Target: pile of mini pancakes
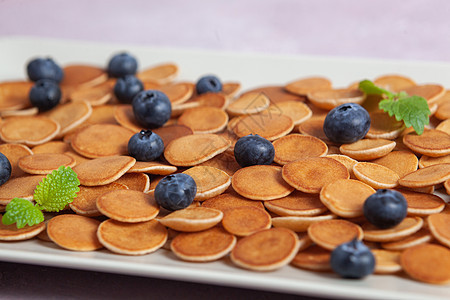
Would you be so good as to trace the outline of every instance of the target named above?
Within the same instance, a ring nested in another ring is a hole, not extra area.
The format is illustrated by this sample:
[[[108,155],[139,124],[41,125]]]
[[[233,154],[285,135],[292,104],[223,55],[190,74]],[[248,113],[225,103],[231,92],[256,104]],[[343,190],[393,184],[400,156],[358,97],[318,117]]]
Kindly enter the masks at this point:
[[[439,84],[418,84],[404,76],[388,75],[373,79],[376,85],[395,92],[403,91],[426,98],[433,113],[430,124],[421,136],[378,109],[379,96],[367,96],[358,90],[356,82],[347,88],[335,89],[328,79],[319,77],[303,78],[281,86],[264,86],[240,93],[240,83],[225,82],[221,93],[195,94],[195,82],[177,81],[178,67],[173,64],[162,64],[145,69],[137,74],[147,89],[157,89],[166,93],[172,104],[172,119],[163,127],[154,130],[166,144],[164,154],[158,161],[140,162],[127,155],[127,143],[131,136],[143,128],[135,121],[131,105],[121,104],[113,96],[114,79],[109,79],[103,68],[86,65],[68,65],[64,67],[63,99],[57,107],[42,114],[29,105],[28,93],[33,83],[26,81],[0,82],[0,152],[6,155],[12,165],[12,178],[0,187],[1,210],[15,197],[33,200],[33,191],[44,176],[60,166],[70,166],[77,174],[81,184],[77,197],[61,213],[46,213],[46,222],[20,229],[0,224],[0,241],[15,241],[36,238],[73,251],[92,251],[104,248],[114,253],[129,255],[144,255],[157,251],[171,251],[179,259],[195,262],[207,262],[228,257],[238,267],[256,271],[271,271],[289,264],[312,271],[330,271],[330,253],[336,247],[355,238],[362,239],[372,250],[376,258],[375,273],[407,275],[414,279],[433,284],[450,283],[450,205],[434,193],[450,194],[450,93]],[[347,102],[359,103],[369,111],[372,123],[366,138],[352,144],[339,145],[328,140],[322,129],[325,116],[330,109]],[[408,203],[408,215],[397,227],[382,230],[368,223],[363,215],[363,203],[367,197],[382,188],[396,189],[404,195]],[[181,171],[193,177],[198,187],[194,203],[186,209],[170,212],[158,207],[152,191],[163,176]],[[274,164],[241,168],[234,159],[233,148],[238,139],[249,134],[257,134],[273,142],[275,153]]]

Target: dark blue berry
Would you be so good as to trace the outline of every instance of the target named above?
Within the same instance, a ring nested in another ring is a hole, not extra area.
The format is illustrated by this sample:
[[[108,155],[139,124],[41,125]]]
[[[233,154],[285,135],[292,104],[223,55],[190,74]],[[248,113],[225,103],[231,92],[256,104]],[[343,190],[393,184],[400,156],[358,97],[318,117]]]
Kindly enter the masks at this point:
[[[241,167],[245,167],[255,165],[270,165],[273,161],[275,153],[274,147],[272,143],[266,139],[258,135],[254,135],[250,134],[250,135],[240,138],[236,143],[234,149],[234,155],[236,160]]]
[[[59,104],[61,97],[61,91],[58,85],[55,81],[46,79],[42,79],[37,81],[31,89],[29,95],[29,99],[32,105],[36,107],[41,111],[49,110]]]
[[[403,221],[407,214],[407,202],[405,198],[401,193],[394,190],[384,189],[376,190],[376,193],[368,197],[364,203],[363,209],[366,219],[371,223],[381,229],[386,229],[394,227]]]
[[[140,92],[144,90],[144,87],[142,83],[138,78],[133,75],[127,75],[117,79],[116,83],[114,87],[114,93],[117,99],[122,103],[131,104],[134,97]]]
[[[373,273],[375,266],[375,258],[373,254],[367,246],[357,239],[355,239],[349,242],[341,244],[332,251],[330,261],[331,266],[334,272],[345,278],[351,278],[356,279],[361,278]]]
[[[58,65],[50,58],[37,58],[29,62],[27,66],[27,72],[28,76],[31,81],[37,81],[41,79],[47,79],[55,81],[59,83],[63,78],[63,72],[62,68]]]
[[[12,168],[10,163],[7,157],[2,153],[0,153],[0,185],[2,185],[9,180],[10,176],[11,176]]]
[[[347,103],[334,108],[326,116],[323,127],[324,132],[328,139],[339,144],[352,143],[364,138],[369,129],[371,121],[368,112],[363,107],[358,104],[352,103]]]
[[[141,130],[140,132],[133,135],[130,139],[128,143],[128,149],[129,155],[133,157],[139,161],[152,161],[160,157],[164,150],[164,144],[160,136],[150,130]]]
[[[187,174],[181,173],[165,176],[157,185],[154,193],[156,202],[162,207],[166,209],[171,211],[176,210],[183,209],[187,207],[192,203],[197,191],[197,186],[193,178]]]
[[[213,93],[222,91],[222,84],[221,82],[216,76],[212,75],[208,75],[208,76],[201,77],[197,82],[196,84],[196,88],[197,94],[201,94],[209,92],[213,92]]]
[[[137,60],[131,55],[127,53],[121,53],[113,56],[110,60],[108,64],[107,70],[110,77],[116,77],[114,78],[122,77],[126,75],[132,75],[136,74],[138,66]]]
[[[155,90],[147,90],[139,93],[133,98],[132,104],[134,115],[136,120],[143,128],[150,129],[157,128],[163,126],[169,119],[171,115],[171,103],[168,97],[162,92]]]

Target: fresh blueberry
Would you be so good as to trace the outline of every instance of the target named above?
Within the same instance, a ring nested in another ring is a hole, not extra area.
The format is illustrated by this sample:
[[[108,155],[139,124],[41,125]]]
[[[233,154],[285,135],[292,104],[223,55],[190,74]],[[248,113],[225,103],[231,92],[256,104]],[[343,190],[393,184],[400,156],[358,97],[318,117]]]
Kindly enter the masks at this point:
[[[333,250],[331,254],[330,261],[331,266],[334,272],[345,278],[352,278],[356,279],[361,278],[373,273],[375,265],[375,258],[373,254],[367,246],[357,239],[355,238],[354,240],[340,245]]]
[[[162,207],[166,209],[171,211],[176,210],[183,209],[187,207],[192,203],[197,191],[197,186],[193,178],[187,174],[181,173],[165,176],[156,186],[154,194],[156,202]]]
[[[11,175],[12,168],[10,163],[7,157],[2,153],[0,153],[0,185],[2,185],[7,181],[8,181]]]
[[[139,93],[133,98],[132,105],[135,118],[138,123],[142,126],[147,129],[151,129],[160,127],[166,123],[169,119],[171,115],[171,103],[168,97],[162,92],[155,90],[147,90]]]
[[[50,58],[37,58],[30,61],[27,66],[27,72],[28,76],[31,81],[37,81],[41,79],[47,79],[55,81],[59,83],[63,78],[63,72],[62,68],[58,65]]]
[[[203,77],[202,77],[198,80],[196,84],[196,88],[197,94],[201,94],[209,92],[213,92],[213,93],[222,91],[222,84],[221,82],[216,76],[212,75],[208,75]]]
[[[164,150],[164,144],[160,136],[150,130],[141,130],[140,132],[133,135],[130,139],[128,143],[128,149],[129,155],[133,157],[139,161],[152,161],[160,157]]]
[[[144,87],[142,83],[138,78],[133,75],[127,75],[117,79],[116,83],[114,87],[114,93],[117,99],[122,103],[131,104],[134,97],[140,92],[144,90]]]
[[[61,97],[61,91],[58,85],[55,81],[47,79],[42,79],[37,81],[31,89],[29,94],[29,98],[32,105],[36,107],[41,111],[46,111],[51,109],[59,104]]]
[[[138,66],[136,58],[131,55],[127,53],[120,53],[113,56],[110,60],[107,67],[108,73],[110,77],[116,77],[114,78],[122,77],[126,75],[132,75],[136,74]]]
[[[378,189],[376,193],[369,196],[364,203],[363,208],[364,215],[369,222],[381,229],[386,229],[394,227],[403,221],[407,214],[407,202],[405,198],[401,193],[394,190],[384,189]]]
[[[326,136],[332,141],[341,144],[348,143],[352,143],[364,138],[368,131],[371,123],[370,117],[367,111],[363,107],[358,104],[352,103],[347,103],[334,108],[327,115],[324,122],[323,129]]]
[[[239,139],[236,143],[234,149],[234,155],[236,160],[241,167],[245,167],[255,165],[269,165],[273,162],[275,151],[273,144],[269,141],[262,137],[258,135],[254,135],[250,134]]]

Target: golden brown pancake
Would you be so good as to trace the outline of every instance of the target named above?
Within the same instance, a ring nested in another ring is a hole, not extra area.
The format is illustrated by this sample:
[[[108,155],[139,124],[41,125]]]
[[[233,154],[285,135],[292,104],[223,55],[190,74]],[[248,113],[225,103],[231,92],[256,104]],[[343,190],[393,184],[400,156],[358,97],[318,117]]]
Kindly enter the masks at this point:
[[[444,214],[434,214],[427,217],[427,221],[429,228],[430,231],[436,240],[437,240],[442,244],[450,248],[450,214]]]
[[[130,190],[134,190],[142,192],[147,192],[150,187],[150,180],[148,175],[143,173],[129,173],[129,171],[127,171],[127,173],[122,175],[121,177],[114,181],[117,183],[126,185]]]
[[[178,104],[186,102],[192,95],[194,91],[195,85],[196,84],[185,82],[178,82],[180,83],[168,84],[157,88],[157,89],[165,94],[169,99],[172,104]]]
[[[403,143],[409,148],[415,152],[425,155],[429,156],[434,157],[444,156],[450,154],[450,135],[446,133],[439,130],[433,129],[428,129],[423,132],[420,136],[414,133],[403,135]]]
[[[78,88],[83,88],[93,86],[100,84],[104,82],[108,79],[106,72],[101,68],[93,66],[85,65],[68,65],[63,68],[64,73],[64,77],[60,84],[64,88],[71,90]]]
[[[403,90],[409,95],[413,95],[422,97],[426,99],[429,104],[436,102],[437,100],[445,94],[445,88],[442,86],[438,84],[424,84],[420,85],[417,85],[409,87]]]
[[[168,175],[173,173],[177,171],[177,167],[173,166],[163,163],[155,161],[144,162],[142,161],[136,161],[135,165],[129,170],[128,169],[127,173],[144,173],[156,175]]]
[[[365,97],[365,93],[357,89],[332,89],[328,90],[315,90],[308,93],[307,96],[309,101],[316,106],[323,109],[330,110],[340,105],[347,103],[355,103],[360,104],[364,101]]]
[[[17,224],[14,223],[10,225],[5,225],[0,221],[0,241],[18,241],[30,239],[36,236],[42,232],[45,231],[46,227],[45,223],[41,223],[31,226],[26,225],[22,228],[17,228]]]
[[[60,124],[60,131],[57,137],[61,137],[81,124],[87,120],[92,113],[92,108],[90,103],[86,101],[81,101],[79,102],[71,102],[60,105],[49,111],[46,116]]]
[[[450,119],[446,119],[448,120],[445,120],[441,122],[437,125],[435,129],[438,130],[442,131],[448,134],[450,134]]]
[[[399,180],[399,184],[403,186],[413,188],[424,187],[438,184],[444,182],[450,178],[450,163],[444,163],[446,164],[433,165],[423,168],[417,170],[413,172],[406,175]]]
[[[433,238],[429,230],[424,228],[421,228],[420,230],[415,233],[410,235],[403,239],[397,241],[391,242],[386,242],[381,244],[381,245],[384,249],[401,251],[411,247],[414,246],[424,243],[430,242]]]
[[[178,124],[186,126],[193,130],[194,133],[216,133],[222,131],[226,126],[228,122],[228,115],[220,108],[204,106],[190,109],[184,111],[178,120]]]
[[[396,120],[394,116],[390,116],[386,112],[377,110],[378,111],[373,111],[369,113],[371,121],[369,130],[366,135],[366,138],[375,139],[394,139],[400,136],[405,128],[404,123]]]
[[[39,113],[39,109],[36,107],[30,107],[32,108],[28,108],[17,110],[12,110],[0,111],[0,115],[1,117],[5,117],[24,116],[33,116],[38,114]]]
[[[65,154],[53,153],[39,153],[25,156],[19,159],[18,166],[25,172],[31,174],[50,174],[54,170],[58,169],[60,166],[69,167],[74,167],[76,163],[74,158]]]
[[[380,158],[373,160],[372,162],[386,167],[396,172],[399,177],[403,177],[407,174],[417,170],[418,164],[418,159],[412,152],[408,151],[393,151]]]
[[[105,82],[97,85],[96,85],[78,89],[74,90],[69,96],[72,102],[82,102],[87,101],[90,105],[95,106],[102,105],[106,103],[112,99],[113,95],[114,81],[109,80]]]
[[[163,225],[177,231],[184,232],[195,232],[205,230],[213,227],[221,221],[223,217],[223,213],[219,210],[211,208],[203,207],[193,207],[191,208],[187,208],[175,211],[160,219],[159,220]]]
[[[34,83],[27,81],[9,81],[5,82],[0,82],[0,112],[18,110],[26,108],[30,106],[29,97],[29,93]]]
[[[238,92],[239,92],[241,88],[241,84],[238,82],[225,82],[223,83],[222,84],[222,93],[229,98],[231,98],[235,97]]]
[[[312,112],[310,108],[305,103],[298,101],[284,101],[277,103],[271,104],[266,111],[267,113],[276,114],[283,114],[289,116],[293,121],[295,126],[307,120],[312,116]]]
[[[376,274],[390,274],[398,272],[402,270],[402,266],[400,264],[400,258],[401,252],[397,251],[392,251],[380,249],[374,249],[370,251],[375,257],[375,263],[376,261],[374,272]]]
[[[271,218],[269,214],[263,209],[258,208],[250,206],[242,206],[240,207],[230,208],[225,211],[223,216],[222,223],[224,229],[233,234],[239,236],[247,236],[261,230],[268,229],[271,227]]]
[[[308,136],[297,134],[289,134],[274,141],[273,145],[275,149],[275,154],[274,161],[280,165],[284,165],[291,162],[302,159],[325,156],[328,152],[328,148],[326,144],[319,139],[312,136]]]
[[[21,144],[1,144],[0,147],[0,153],[4,154],[8,159],[11,165],[12,170],[11,171],[11,176],[10,178],[20,177],[25,175],[25,171],[24,173],[18,166],[18,162],[21,157],[28,155],[33,154],[32,150],[26,146]]]
[[[245,206],[249,206],[264,209],[264,206],[261,201],[249,200],[243,197],[236,193],[224,193],[215,197],[205,200],[207,201],[202,202],[202,207],[213,208],[224,212],[228,209],[240,207]]]
[[[312,117],[298,125],[297,129],[299,133],[306,135],[313,136],[320,139],[324,142],[329,145],[335,143],[333,143],[328,139],[323,130],[324,116],[317,116],[313,115]]]
[[[401,223],[392,228],[386,229],[380,229],[369,223],[366,223],[362,225],[364,232],[364,240],[378,242],[386,242],[397,241],[402,239],[420,230],[423,224],[423,220],[419,217],[406,217]]]
[[[393,188],[397,186],[400,177],[396,172],[382,165],[368,162],[357,162],[353,167],[353,172],[356,178],[365,183],[371,186],[376,189],[389,188]]]
[[[218,195],[225,191],[231,184],[231,179],[229,175],[225,172],[219,169],[213,167],[205,166],[196,166],[182,172],[192,177],[196,183],[197,187],[197,192],[194,200],[198,201],[202,201],[207,199]]]
[[[172,141],[180,137],[188,135],[192,135],[193,133],[192,129],[191,129],[187,126],[175,124],[177,125],[169,125],[155,129],[154,128],[153,132],[159,135],[163,141],[164,145],[166,146]]]
[[[0,137],[4,142],[11,143],[19,143],[31,146],[42,144],[51,140],[60,132],[60,125],[55,121],[42,116],[23,116],[21,117],[11,117],[6,119],[1,123],[0,132]]]
[[[363,236],[363,232],[361,227],[349,221],[344,220],[340,219],[335,219],[331,220],[325,220],[313,223],[308,228],[308,234],[312,241],[316,244],[326,249],[330,250],[334,250],[338,246],[342,244],[350,241],[356,238],[359,240],[361,240]]]
[[[230,176],[232,176],[235,172],[241,168],[238,163],[237,163],[233,154],[230,154],[226,152],[224,152],[198,165],[199,166],[207,166],[216,168],[221,170],[228,174]]]
[[[314,91],[321,90],[330,90],[332,87],[331,81],[326,78],[320,77],[308,77],[304,78],[288,83],[284,88],[289,92],[293,94],[303,96]]]
[[[129,105],[123,104],[125,105],[117,105],[114,111],[114,117],[117,123],[126,128],[134,132],[138,132],[143,129],[141,125],[136,121],[132,107]]]
[[[60,141],[51,141],[40,145],[38,145],[32,148],[32,152],[33,154],[46,153],[58,153],[62,154],[66,152],[71,150],[71,148],[70,144]]]
[[[325,157],[331,158],[336,160],[344,165],[347,169],[350,175],[350,178],[354,179],[356,178],[353,173],[353,167],[358,161],[351,158],[345,155],[338,154],[340,153],[339,150],[337,154],[332,154],[328,153]],[[331,147],[330,145],[329,149],[329,151]]]
[[[264,206],[270,211],[280,216],[315,216],[323,213],[327,211],[327,209],[320,200],[319,196],[316,194],[312,194],[304,193],[299,191],[295,191],[287,196],[280,199],[273,200],[264,202]]]
[[[328,213],[323,215],[313,216],[292,216],[272,217],[272,223],[273,227],[280,228],[287,228],[293,231],[298,232],[305,232],[311,224],[325,220],[329,220],[337,218],[337,216],[333,214]]]
[[[397,92],[404,91],[405,89],[416,85],[416,83],[411,79],[402,75],[390,74],[391,75],[386,75],[380,76],[374,79],[374,84],[388,90],[393,92]]]
[[[136,76],[143,82],[150,82],[158,84],[166,84],[172,82],[177,76],[179,71],[177,65],[170,63],[165,63],[167,64],[162,64],[150,67],[138,72]]]
[[[251,93],[263,93],[269,98],[271,102],[276,104],[279,103],[289,101],[303,101],[307,98],[305,97],[292,94],[286,91],[283,86],[262,86],[247,91],[242,94]]]
[[[270,141],[272,141],[290,133],[294,126],[294,124],[291,118],[285,115],[280,115],[272,114],[265,112],[256,114],[250,115],[244,117],[237,123],[233,129],[233,131],[238,137],[242,137],[251,134],[257,134],[265,138]]]
[[[392,151],[397,144],[393,141],[382,139],[363,139],[356,142],[349,144],[343,144],[340,148],[340,152],[348,156],[357,160],[372,160],[386,155]]]
[[[21,198],[26,199],[31,201],[33,197],[34,190],[39,183],[45,176],[41,175],[34,175],[30,176],[26,176],[18,177],[10,179],[2,185],[0,187],[0,205],[6,205],[14,198]]]
[[[229,114],[233,116],[251,114],[259,113],[265,110],[269,107],[270,103],[270,99],[263,93],[259,92],[249,92],[242,95],[238,98],[230,103],[226,109]]]
[[[422,168],[433,165],[445,163],[450,163],[450,155],[443,156],[439,157],[431,157],[424,155],[422,155],[419,160],[419,167]]]
[[[299,251],[291,262],[291,265],[304,269],[316,271],[327,271],[331,270],[330,259],[331,251],[325,249],[316,245],[311,245],[313,246],[308,247],[304,250]]]
[[[445,201],[436,195],[403,190],[399,190],[406,200],[408,204],[408,214],[413,215],[422,216],[426,216],[431,214],[435,214],[440,212],[444,209],[445,205]]]

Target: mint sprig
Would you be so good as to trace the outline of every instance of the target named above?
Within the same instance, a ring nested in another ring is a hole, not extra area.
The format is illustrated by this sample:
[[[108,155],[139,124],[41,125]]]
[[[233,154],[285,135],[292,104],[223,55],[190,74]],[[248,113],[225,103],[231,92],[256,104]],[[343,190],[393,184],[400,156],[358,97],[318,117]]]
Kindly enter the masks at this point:
[[[26,225],[32,226],[44,221],[44,217],[42,211],[48,211],[57,212],[66,207],[76,197],[80,183],[75,172],[69,167],[62,166],[50,173],[39,183],[34,192],[33,198],[36,202],[36,205],[27,200],[19,198],[12,199],[5,209],[6,211],[2,218],[2,223],[8,225],[16,223],[17,228],[22,228]]]
[[[389,114],[389,116],[395,116],[397,121],[403,121],[406,127],[412,127],[419,136],[423,133],[425,125],[429,124],[429,116],[431,113],[427,102],[425,98],[416,95],[410,96],[405,92],[394,93],[377,86],[372,82],[368,80],[364,80],[359,83],[359,89],[367,94],[381,95],[385,98],[379,102],[379,108],[383,110]]]

